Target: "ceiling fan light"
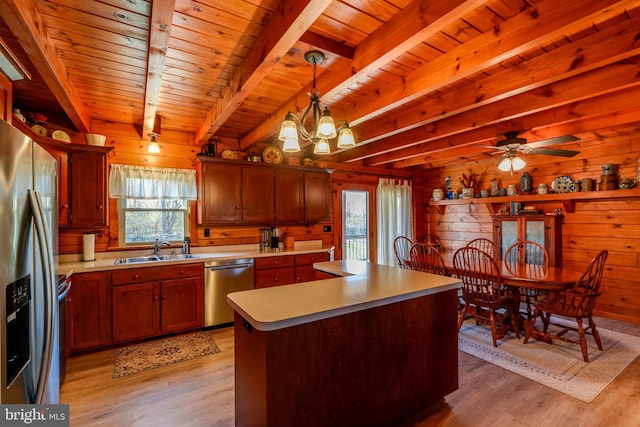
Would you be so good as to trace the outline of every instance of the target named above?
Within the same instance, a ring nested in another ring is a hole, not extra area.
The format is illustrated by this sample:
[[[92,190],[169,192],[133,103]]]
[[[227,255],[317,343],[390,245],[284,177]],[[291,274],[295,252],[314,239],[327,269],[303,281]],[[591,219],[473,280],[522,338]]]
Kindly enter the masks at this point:
[[[353,133],[347,122],[344,127],[340,131],[338,136],[337,147],[340,148],[350,148],[355,146],[355,139]]]
[[[288,112],[281,126],[280,132],[278,138],[283,141],[287,139],[294,139],[298,142],[298,133],[296,124],[292,113]]]
[[[282,147],[283,152],[299,152],[300,150],[300,146],[298,141],[297,134],[295,138],[285,138],[283,144],[283,149]]]
[[[512,168],[512,161],[510,157],[509,157],[504,156],[499,162],[497,166],[499,170],[506,172],[510,171]]]
[[[314,143],[315,147],[314,148],[314,154],[330,154],[330,147],[328,141],[325,139],[321,139]]]
[[[513,170],[519,170],[525,167],[526,166],[526,162],[522,159],[516,156],[514,156],[512,160],[512,166]]]
[[[160,153],[160,148],[156,140],[156,136],[152,136],[151,140],[149,143],[147,152],[156,154]]]
[[[336,137],[337,135],[334,121],[327,107],[325,107],[321,117],[318,122],[317,128],[316,137],[323,139],[331,139]]]

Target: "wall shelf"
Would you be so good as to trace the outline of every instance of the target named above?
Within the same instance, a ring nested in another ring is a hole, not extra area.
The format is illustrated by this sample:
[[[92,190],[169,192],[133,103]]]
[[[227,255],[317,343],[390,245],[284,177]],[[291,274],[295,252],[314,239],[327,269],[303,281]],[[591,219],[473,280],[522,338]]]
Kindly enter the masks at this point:
[[[447,199],[439,201],[429,201],[429,206],[435,207],[439,214],[443,215],[447,206],[477,204],[485,204],[491,214],[496,214],[505,203],[515,202],[522,203],[552,203],[561,202],[566,213],[575,213],[575,201],[609,200],[628,199],[640,198],[640,188],[632,188],[634,189],[611,190],[584,192],[556,193],[541,195],[537,194],[531,195],[504,196],[496,197],[461,199]]]

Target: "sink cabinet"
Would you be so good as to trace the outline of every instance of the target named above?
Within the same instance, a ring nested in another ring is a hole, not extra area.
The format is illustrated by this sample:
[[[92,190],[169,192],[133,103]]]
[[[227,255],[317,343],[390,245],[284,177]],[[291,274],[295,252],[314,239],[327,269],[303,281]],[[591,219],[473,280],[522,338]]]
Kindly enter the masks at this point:
[[[72,285],[66,299],[67,339],[67,348],[72,352],[102,347],[111,344],[110,322],[111,314],[109,272],[90,272],[73,274],[71,278]]]
[[[151,337],[169,333],[204,327],[204,317],[203,264],[180,265],[126,269],[112,272],[112,296],[113,342],[116,343]]]

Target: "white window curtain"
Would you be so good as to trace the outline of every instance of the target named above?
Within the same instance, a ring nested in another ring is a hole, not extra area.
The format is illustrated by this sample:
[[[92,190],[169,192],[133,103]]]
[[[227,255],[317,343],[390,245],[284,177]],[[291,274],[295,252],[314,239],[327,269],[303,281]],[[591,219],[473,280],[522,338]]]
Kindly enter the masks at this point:
[[[125,198],[144,199],[170,199],[197,200],[196,175],[195,170],[167,168],[162,168],[116,164],[111,164],[109,179],[109,197],[121,199]]]
[[[397,265],[393,246],[394,240],[397,236],[403,235],[408,237],[413,240],[413,220],[412,189],[410,181],[404,180],[397,182],[393,179],[388,179],[384,178],[379,180],[377,191],[377,226],[378,248],[378,263],[393,266]]]

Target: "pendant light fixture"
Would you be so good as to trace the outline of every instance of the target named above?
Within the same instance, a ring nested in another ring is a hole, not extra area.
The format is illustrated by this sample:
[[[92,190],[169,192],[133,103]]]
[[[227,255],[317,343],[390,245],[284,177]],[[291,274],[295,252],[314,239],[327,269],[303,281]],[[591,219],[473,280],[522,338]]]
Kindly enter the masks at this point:
[[[154,122],[153,131],[148,135],[151,137],[151,141],[149,143],[147,152],[151,153],[156,154],[160,153],[160,148],[156,140],[161,134],[161,116],[156,114]]]
[[[279,137],[283,142],[283,152],[300,152],[299,137],[314,144],[314,154],[330,154],[329,140],[338,137],[337,148],[350,148],[356,145],[353,133],[346,119],[338,122],[343,125],[337,130],[335,123],[327,107],[321,108],[319,97],[319,92],[316,86],[316,66],[323,61],[325,57],[321,51],[308,51],[304,56],[306,61],[313,65],[313,87],[309,94],[310,103],[300,119],[289,110],[281,126]],[[310,130],[306,127],[310,125]]]

